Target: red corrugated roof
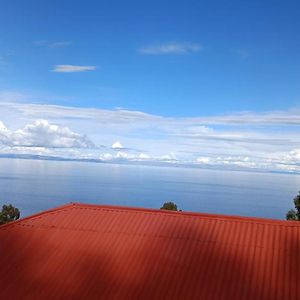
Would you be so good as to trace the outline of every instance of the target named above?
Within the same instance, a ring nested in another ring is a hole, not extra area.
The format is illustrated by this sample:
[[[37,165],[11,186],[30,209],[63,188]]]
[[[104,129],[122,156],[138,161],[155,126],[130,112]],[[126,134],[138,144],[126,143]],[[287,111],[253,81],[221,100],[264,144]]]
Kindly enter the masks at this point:
[[[185,213],[122,207],[70,204],[29,217],[0,227],[0,299],[240,299],[257,299],[268,300],[299,299],[300,251],[300,223],[274,220],[191,213]]]

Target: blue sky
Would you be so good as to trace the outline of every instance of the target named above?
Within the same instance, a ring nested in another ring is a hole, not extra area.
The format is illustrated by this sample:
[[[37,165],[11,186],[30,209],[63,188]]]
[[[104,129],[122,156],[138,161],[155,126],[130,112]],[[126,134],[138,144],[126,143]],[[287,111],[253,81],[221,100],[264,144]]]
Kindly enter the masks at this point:
[[[158,158],[166,157],[180,160],[180,153],[193,153],[189,157],[181,158],[185,162],[231,161],[235,155],[238,161],[248,162],[253,152],[253,163],[267,163],[268,153],[273,152],[274,156],[293,161],[293,171],[300,160],[299,122],[300,72],[300,1],[254,1],[28,1],[7,1],[0,6],[0,90],[2,133],[3,153],[8,151],[29,152],[23,147],[42,147],[59,149],[58,145],[66,145],[59,140],[62,136],[55,136],[56,142],[35,142],[39,134],[27,140],[32,125],[39,133],[47,131],[52,139],[62,127],[81,137],[70,135],[77,141],[66,143],[70,149],[81,148],[91,148],[91,143],[97,146],[96,154],[84,154],[99,158],[99,145],[109,147],[118,141],[127,151],[118,155],[124,159],[130,155],[132,159],[139,155]],[[97,113],[93,113],[94,123],[89,123],[90,113],[85,108],[98,109]],[[144,118],[147,125],[140,126],[133,111]],[[99,129],[106,115],[112,115],[111,119],[106,119],[105,132]],[[122,128],[115,126],[117,117],[124,118]],[[264,149],[259,148],[257,141],[266,140]],[[228,145],[227,153],[215,153],[215,149],[225,149]],[[208,142],[217,138],[218,142],[208,148]],[[86,144],[81,136],[87,136],[91,142]],[[237,140],[248,137],[248,144]],[[54,114],[52,105],[59,106]],[[129,154],[128,149],[134,149],[135,154]],[[84,116],[78,121],[76,114]],[[170,149],[170,142],[177,146]],[[295,123],[287,122],[290,117]],[[45,122],[35,123],[42,118]],[[60,126],[57,130],[50,126]],[[22,134],[15,132],[23,129]],[[58,155],[67,151],[61,150]]]
[[[298,105],[300,91],[299,87],[300,69],[300,3],[296,1],[273,1],[108,1],[8,1],[2,4],[0,15],[0,52],[2,59],[0,87],[6,90],[19,90],[48,96],[48,102],[60,104],[106,108],[122,107],[170,116],[186,116],[209,115],[244,110],[261,111],[288,108]],[[141,50],[147,47],[158,47],[170,44],[199,46],[199,50],[182,53],[171,52],[163,54],[143,53]],[[60,73],[50,72],[54,65],[62,64],[96,66],[97,70],[78,73]]]

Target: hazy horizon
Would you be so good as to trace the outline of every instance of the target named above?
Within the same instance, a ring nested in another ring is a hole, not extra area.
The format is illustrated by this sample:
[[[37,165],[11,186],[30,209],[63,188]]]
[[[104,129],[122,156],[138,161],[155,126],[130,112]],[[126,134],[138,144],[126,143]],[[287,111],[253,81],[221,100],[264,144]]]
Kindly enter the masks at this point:
[[[20,209],[23,217],[45,210],[72,202],[142,207],[159,209],[165,201],[174,201],[182,211],[189,211],[281,219],[285,218],[287,210],[291,208],[292,200],[296,193],[300,183],[300,175],[225,171],[190,168],[179,168],[113,164],[101,164],[78,162],[66,162],[8,159],[1,158],[0,181],[1,201],[12,203]]]

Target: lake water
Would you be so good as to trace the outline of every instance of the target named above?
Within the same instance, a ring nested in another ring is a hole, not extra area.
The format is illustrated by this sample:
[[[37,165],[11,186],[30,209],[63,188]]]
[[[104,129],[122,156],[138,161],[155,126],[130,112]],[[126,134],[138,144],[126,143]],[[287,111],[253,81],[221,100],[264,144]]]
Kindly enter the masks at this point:
[[[293,207],[292,200],[300,188],[300,175],[207,170],[169,167],[155,167],[75,162],[64,162],[12,159],[0,158],[0,204],[11,203],[19,208],[23,216],[71,202],[76,202],[119,205],[158,208],[166,201],[176,202],[183,211],[193,211],[284,219],[287,210]]]

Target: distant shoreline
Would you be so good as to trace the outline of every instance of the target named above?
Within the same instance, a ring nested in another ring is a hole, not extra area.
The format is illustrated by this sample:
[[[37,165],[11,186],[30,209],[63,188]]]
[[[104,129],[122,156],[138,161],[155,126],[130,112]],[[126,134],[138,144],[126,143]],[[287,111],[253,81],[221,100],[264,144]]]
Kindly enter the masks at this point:
[[[235,168],[223,166],[217,166],[199,165],[184,163],[180,163],[175,161],[171,163],[172,162],[136,161],[121,160],[105,161],[100,159],[84,158],[67,158],[61,157],[40,155],[24,154],[0,154],[0,159],[15,159],[30,160],[45,161],[68,162],[79,162],[90,163],[118,165],[140,166],[157,167],[165,167],[180,168],[197,169],[221,171],[230,171],[241,172],[258,173],[281,174],[296,175],[300,175],[300,172],[290,171],[268,170],[264,169],[252,168],[253,169],[247,168],[237,167]]]

